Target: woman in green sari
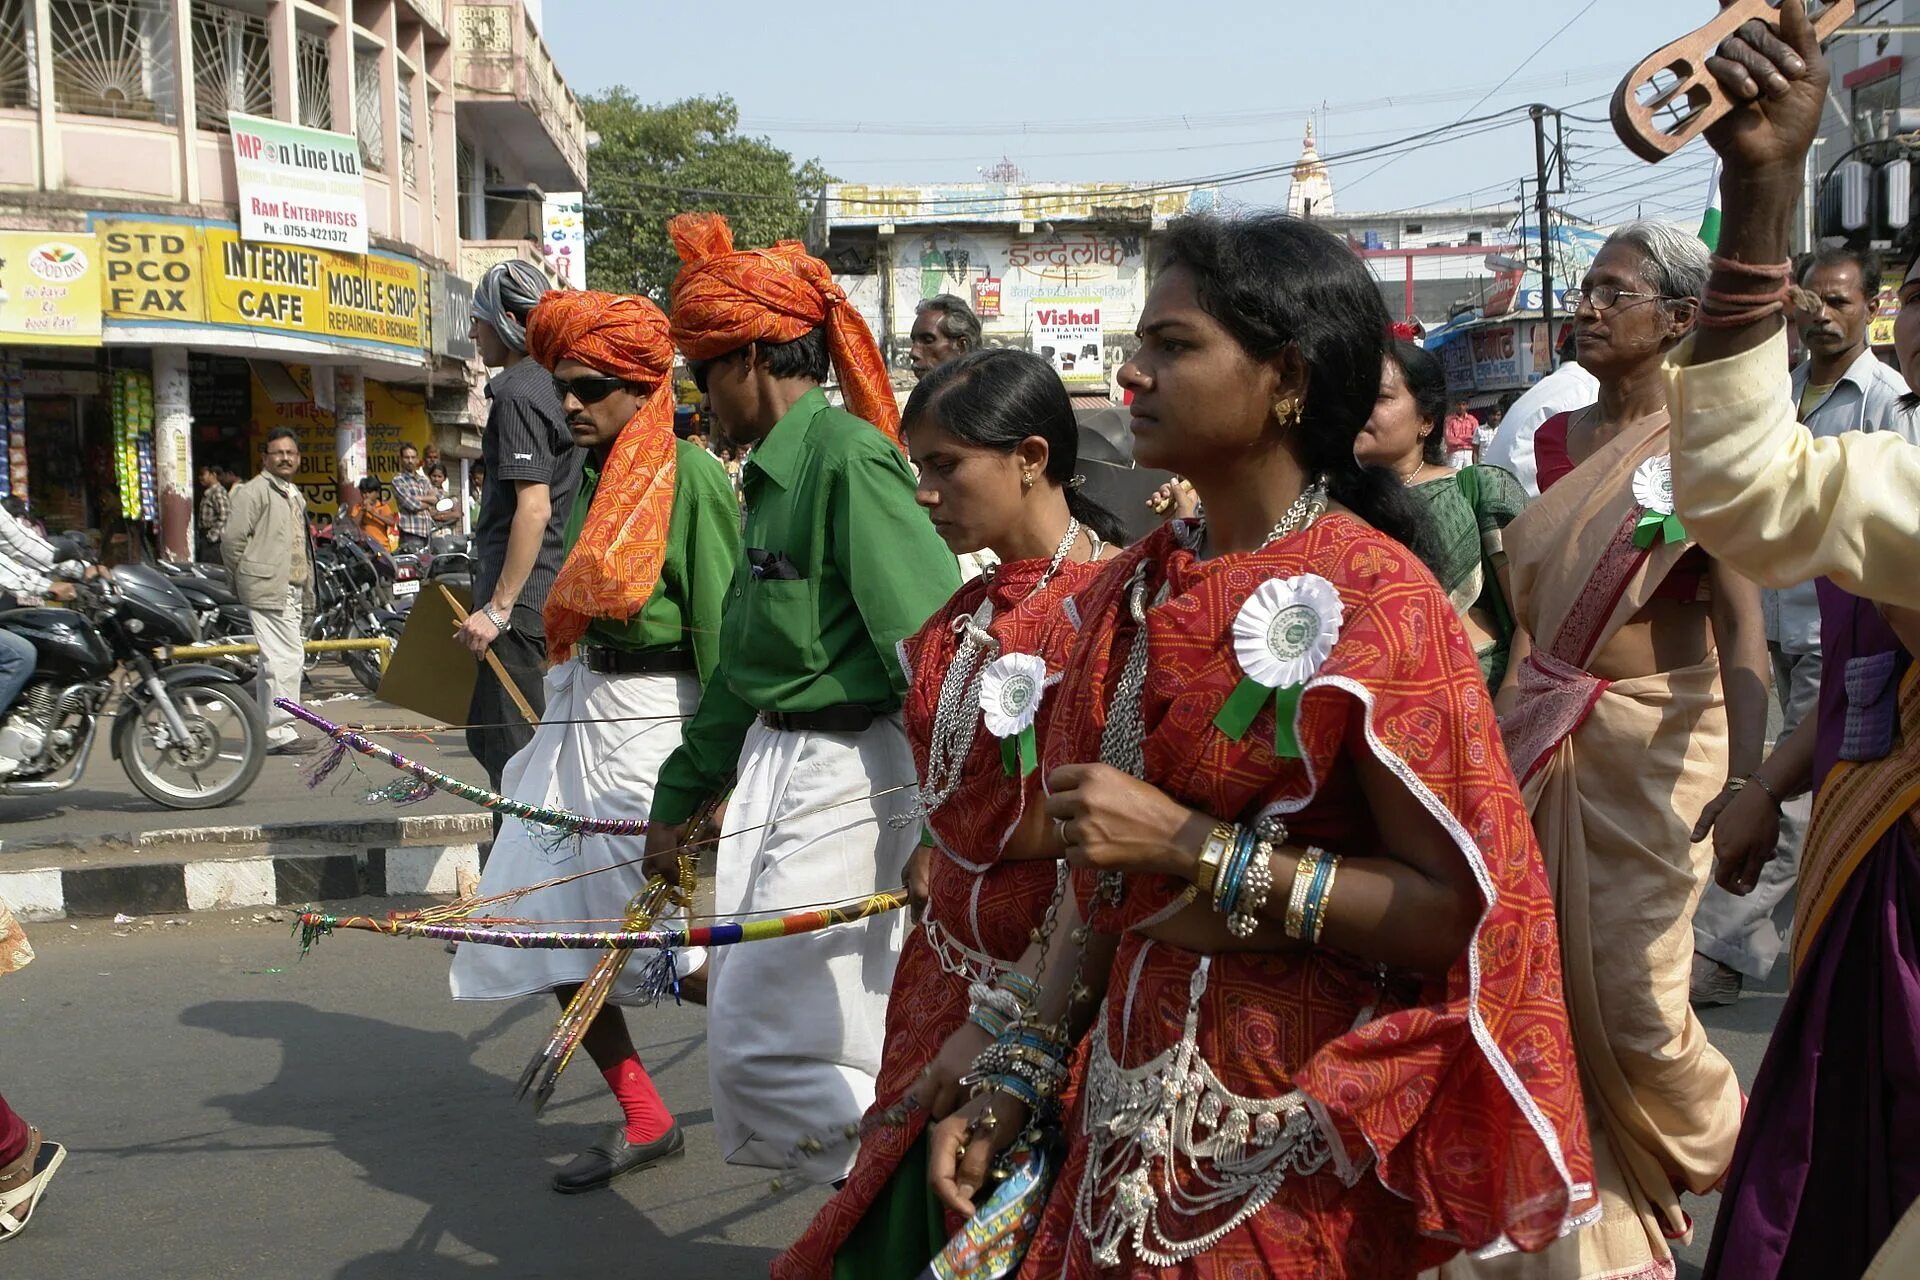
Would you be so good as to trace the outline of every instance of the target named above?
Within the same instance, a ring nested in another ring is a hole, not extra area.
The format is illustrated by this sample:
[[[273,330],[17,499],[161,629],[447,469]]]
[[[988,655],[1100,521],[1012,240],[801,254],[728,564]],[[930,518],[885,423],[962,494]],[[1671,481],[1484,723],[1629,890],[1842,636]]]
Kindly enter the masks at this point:
[[[1490,687],[1498,690],[1509,662],[1513,628],[1503,537],[1504,527],[1523,511],[1528,496],[1516,478],[1504,469],[1479,464],[1454,470],[1446,465],[1448,447],[1442,426],[1449,406],[1445,372],[1436,356],[1407,340],[1396,340],[1389,346],[1374,412],[1356,440],[1355,454],[1363,463],[1394,469],[1408,489],[1425,501],[1429,519],[1427,562],[1460,616]]]

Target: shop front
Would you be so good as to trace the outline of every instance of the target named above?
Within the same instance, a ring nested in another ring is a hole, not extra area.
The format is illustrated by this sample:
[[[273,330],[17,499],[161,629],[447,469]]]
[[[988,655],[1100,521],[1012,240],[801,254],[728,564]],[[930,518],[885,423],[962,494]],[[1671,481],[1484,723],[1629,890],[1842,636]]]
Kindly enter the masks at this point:
[[[83,497],[88,465],[110,464],[105,439],[109,425],[103,401],[99,250],[95,236],[76,232],[0,230],[0,499],[16,500],[59,528],[88,527],[96,522]]]

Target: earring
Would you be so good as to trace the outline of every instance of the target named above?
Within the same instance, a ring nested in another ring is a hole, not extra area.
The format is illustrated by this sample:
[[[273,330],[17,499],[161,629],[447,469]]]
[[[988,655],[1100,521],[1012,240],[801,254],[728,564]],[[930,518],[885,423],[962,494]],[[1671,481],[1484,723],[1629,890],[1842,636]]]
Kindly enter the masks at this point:
[[[1022,476],[1022,482],[1023,490],[1030,490],[1033,486],[1035,482],[1035,476],[1030,472],[1024,472]]]
[[[1282,428],[1297,426],[1303,415],[1303,404],[1298,396],[1289,395],[1276,399],[1273,410],[1275,418]]]

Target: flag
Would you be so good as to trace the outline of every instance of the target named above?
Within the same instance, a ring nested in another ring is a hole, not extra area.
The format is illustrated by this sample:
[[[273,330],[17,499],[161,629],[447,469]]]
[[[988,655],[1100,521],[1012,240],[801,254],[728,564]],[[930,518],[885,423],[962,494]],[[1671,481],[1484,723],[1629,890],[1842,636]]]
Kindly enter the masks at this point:
[[[1720,164],[1717,159],[1710,174],[1707,200],[1698,234],[1700,239],[1710,251],[1717,251],[1722,215],[1720,186],[1721,170]]]

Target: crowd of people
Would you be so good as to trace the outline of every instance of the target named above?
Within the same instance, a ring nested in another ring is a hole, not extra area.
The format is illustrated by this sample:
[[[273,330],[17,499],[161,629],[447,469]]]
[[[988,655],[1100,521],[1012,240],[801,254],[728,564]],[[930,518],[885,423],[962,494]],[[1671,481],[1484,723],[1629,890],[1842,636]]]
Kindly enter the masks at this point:
[[[1540,382],[1478,440],[1436,359],[1391,322],[1365,264],[1324,229],[1275,215],[1185,217],[1167,229],[1123,386],[1139,463],[1175,473],[1162,526],[1138,542],[1082,491],[1072,401],[1043,358],[984,348],[960,299],[929,299],[913,326],[914,391],[900,408],[875,341],[824,265],[794,242],[742,251],[718,215],[680,214],[668,227],[683,262],[666,311],[642,298],[548,288],[527,263],[493,267],[475,293],[474,342],[493,367],[467,648],[482,656],[468,741],[495,789],[533,806],[646,820],[645,834],[553,842],[514,817],[500,821],[479,892],[536,921],[618,920],[649,884],[682,885],[710,826],[715,916],[747,920],[903,887],[913,905],[809,934],[631,959],[580,1039],[622,1115],[552,1181],[574,1194],[683,1153],[686,1137],[636,1051],[623,1008],[672,995],[706,1005],[713,1122],[725,1159],[836,1188],[772,1272],[783,1280],[956,1276],[1673,1277],[1691,1196],[1722,1195],[1709,1276],[1843,1276],[1913,1274],[1920,1104],[1915,932],[1920,761],[1915,419],[1905,381],[1865,344],[1879,262],[1847,250],[1789,263],[1786,228],[1827,79],[1802,3],[1786,0],[1779,27],[1743,26],[1710,67],[1738,108],[1707,135],[1725,165],[1719,249],[1656,222],[1619,227],[1568,298],[1577,364]],[[451,965],[456,999],[579,998],[597,954],[462,944]],[[1693,1010],[1734,998],[1790,948],[1795,982],[1750,1099]],[[282,537],[291,455],[276,432],[261,477],[231,494],[221,537]],[[353,518],[422,538],[446,511],[427,469],[403,457],[392,513],[356,492]],[[0,1239],[44,1159],[0,1103]],[[674,430],[674,364],[684,363],[737,470]],[[1895,340],[1907,376],[1920,375],[1920,265]],[[1782,320],[1795,325],[1807,357],[1790,375]],[[1769,750],[1769,688],[1787,719]],[[1784,806],[1815,791],[1805,830]]]

